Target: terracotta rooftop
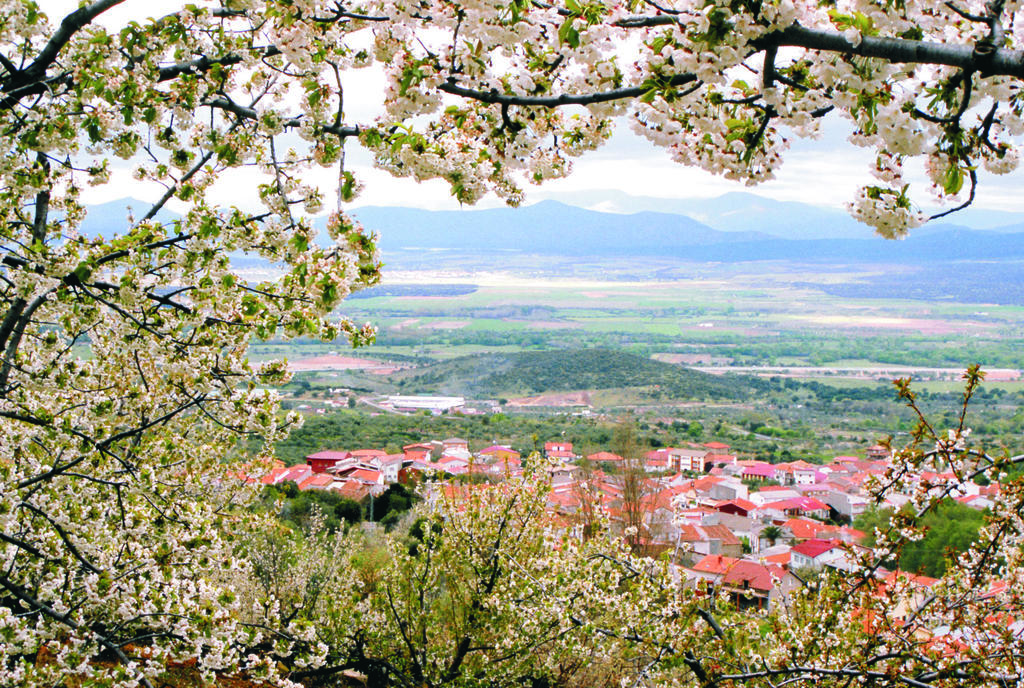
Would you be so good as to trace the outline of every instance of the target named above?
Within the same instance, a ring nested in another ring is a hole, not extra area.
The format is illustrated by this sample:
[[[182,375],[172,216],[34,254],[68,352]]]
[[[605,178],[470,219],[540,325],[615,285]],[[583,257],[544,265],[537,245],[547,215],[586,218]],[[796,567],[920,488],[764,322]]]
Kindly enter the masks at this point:
[[[800,554],[809,558],[813,559],[833,549],[839,547],[839,542],[832,540],[826,540],[813,538],[792,547],[792,552]]]

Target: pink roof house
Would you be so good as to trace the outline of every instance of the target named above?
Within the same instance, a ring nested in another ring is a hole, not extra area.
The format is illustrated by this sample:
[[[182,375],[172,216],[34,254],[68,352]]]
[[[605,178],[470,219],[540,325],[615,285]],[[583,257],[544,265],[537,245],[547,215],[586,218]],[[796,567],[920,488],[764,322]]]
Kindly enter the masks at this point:
[[[339,463],[352,457],[352,453],[347,451],[322,451],[306,456],[306,462],[310,467],[313,473],[323,473]]]

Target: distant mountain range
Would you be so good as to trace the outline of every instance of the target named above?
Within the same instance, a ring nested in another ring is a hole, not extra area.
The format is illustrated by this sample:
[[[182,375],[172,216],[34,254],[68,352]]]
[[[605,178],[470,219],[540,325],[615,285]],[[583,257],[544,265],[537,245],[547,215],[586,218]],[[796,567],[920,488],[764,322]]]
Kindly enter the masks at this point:
[[[705,262],[742,262],[764,260],[791,260],[817,262],[874,262],[929,263],[959,260],[990,261],[1024,261],[1024,213],[977,211],[972,215],[955,215],[959,223],[975,217],[980,226],[1003,222],[996,228],[980,229],[945,223],[921,227],[901,242],[881,239],[841,211],[793,202],[778,202],[748,193],[729,193],[714,199],[693,200],[642,199],[611,190],[603,195],[608,204],[620,207],[651,205],[656,201],[676,212],[643,211],[634,213],[600,212],[549,200],[525,207],[450,211],[430,211],[400,207],[361,207],[352,212],[367,228],[378,233],[385,260],[395,253],[422,250],[443,250],[451,253],[509,253],[569,256],[655,256]],[[113,235],[125,222],[126,206],[147,207],[142,202],[125,200],[92,207],[81,231],[87,235]],[[579,203],[593,200],[589,194],[577,194]],[[166,221],[176,217],[167,211],[159,218]]]
[[[781,203],[742,193],[733,193],[698,203],[704,223],[685,215],[645,211],[631,214],[596,212],[548,200],[525,208],[451,211],[428,211],[406,208],[365,207],[352,211],[368,228],[378,232],[383,253],[417,248],[474,251],[519,251],[525,253],[585,256],[663,256],[698,261],[729,262],[776,260],[914,263],[959,260],[1024,260],[1024,214],[1003,213],[1001,219],[1018,223],[986,231],[942,223],[917,229],[902,241],[883,240],[842,212],[791,202]]]
[[[778,201],[748,192],[730,192],[717,197],[703,199],[687,198],[675,199],[635,196],[613,189],[560,193],[558,200],[570,205],[603,212],[628,214],[646,211],[685,215],[720,231],[757,231],[787,239],[870,238],[872,230],[854,219],[843,209],[817,206],[805,203]],[[950,226],[1008,232],[1024,231],[1024,203],[1020,213],[982,209],[970,207],[944,219],[917,229],[917,234],[941,230]]]
[[[553,201],[544,201],[527,207],[456,211],[426,211],[409,208],[363,207],[352,212],[368,228],[380,233],[382,250],[417,247],[474,250],[513,250],[531,253],[566,255],[602,255],[613,253],[628,255],[654,255],[681,247],[706,246],[773,239],[769,234],[755,231],[721,231],[683,215],[648,212],[627,215],[592,211]]]

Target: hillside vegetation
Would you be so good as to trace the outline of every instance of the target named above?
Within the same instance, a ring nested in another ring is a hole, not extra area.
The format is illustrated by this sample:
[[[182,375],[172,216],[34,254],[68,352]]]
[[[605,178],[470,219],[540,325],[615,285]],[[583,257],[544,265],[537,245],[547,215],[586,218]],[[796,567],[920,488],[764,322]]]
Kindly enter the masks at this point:
[[[506,354],[490,354],[461,357],[420,368],[399,377],[399,385],[405,391],[462,394],[478,397],[504,397],[566,391],[647,387],[677,399],[705,400],[710,399],[749,399],[752,392],[766,388],[764,380],[746,376],[716,376],[624,352],[601,349],[531,351]]]

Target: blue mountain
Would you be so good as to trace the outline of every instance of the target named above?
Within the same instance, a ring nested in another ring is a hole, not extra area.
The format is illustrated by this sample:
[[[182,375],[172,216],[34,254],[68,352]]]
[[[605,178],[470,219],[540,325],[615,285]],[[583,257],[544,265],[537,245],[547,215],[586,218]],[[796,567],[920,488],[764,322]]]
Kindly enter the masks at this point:
[[[984,261],[1024,261],[1024,214],[992,213],[986,219],[1007,223],[993,230],[979,230],[951,224],[927,225],[900,241],[887,241],[872,234],[869,229],[853,222],[856,235],[848,236],[833,215],[845,213],[798,203],[781,203],[742,192],[700,201],[685,201],[705,222],[677,213],[645,211],[626,214],[594,211],[549,200],[519,209],[504,208],[480,210],[432,211],[398,207],[362,207],[352,212],[370,230],[378,233],[385,262],[409,250],[445,250],[449,255],[514,252],[526,254],[565,256],[654,256],[696,261],[733,262],[759,261],[933,263],[961,260]],[[129,206],[140,216],[150,205],[139,201],[125,199],[91,207],[81,231],[88,236],[111,236],[124,230]],[[157,217],[168,222],[179,216],[165,210]],[[820,227],[817,233],[810,232],[812,226]]]

